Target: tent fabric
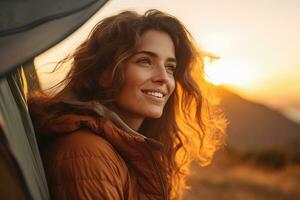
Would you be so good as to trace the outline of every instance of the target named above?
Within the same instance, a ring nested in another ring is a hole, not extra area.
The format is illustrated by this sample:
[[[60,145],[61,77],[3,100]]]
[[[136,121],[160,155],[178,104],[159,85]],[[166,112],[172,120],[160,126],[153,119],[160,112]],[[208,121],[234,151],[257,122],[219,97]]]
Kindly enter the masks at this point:
[[[17,162],[24,177],[27,186],[32,197],[39,200],[50,199],[48,188],[43,167],[36,140],[32,123],[28,111],[22,92],[22,84],[18,69],[4,78],[0,80],[0,114],[2,117],[3,122],[2,127],[8,142],[10,148]]]
[[[18,66],[32,64],[32,61],[35,57],[64,39],[77,29],[107,2],[107,0],[28,0],[24,1],[16,0],[4,0],[0,2],[0,102],[0,116],[2,120],[1,126],[11,152],[21,173],[23,181],[28,189],[31,197],[38,200],[50,199],[48,188],[33,128],[24,97],[23,86],[21,81]],[[7,158],[1,154],[0,157],[0,166],[7,170],[10,165]]]
[[[0,78],[15,68],[32,59],[44,51],[53,46],[65,38],[77,29],[107,2],[107,0],[54,0],[44,0],[40,1],[36,0],[28,0],[24,1],[14,0],[10,1],[6,0],[4,1],[0,1],[0,53]]]
[[[19,199],[17,200],[33,199],[30,195],[23,176],[17,162],[11,152],[0,123],[0,178],[1,176],[0,183],[0,195],[1,199]]]

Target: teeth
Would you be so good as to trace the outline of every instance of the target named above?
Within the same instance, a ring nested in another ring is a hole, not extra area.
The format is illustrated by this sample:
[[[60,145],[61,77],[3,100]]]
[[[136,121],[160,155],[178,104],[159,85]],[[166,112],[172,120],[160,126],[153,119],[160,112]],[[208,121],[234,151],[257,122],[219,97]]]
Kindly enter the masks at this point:
[[[147,95],[156,96],[154,97],[162,98],[163,96],[163,94],[159,92],[146,92]]]

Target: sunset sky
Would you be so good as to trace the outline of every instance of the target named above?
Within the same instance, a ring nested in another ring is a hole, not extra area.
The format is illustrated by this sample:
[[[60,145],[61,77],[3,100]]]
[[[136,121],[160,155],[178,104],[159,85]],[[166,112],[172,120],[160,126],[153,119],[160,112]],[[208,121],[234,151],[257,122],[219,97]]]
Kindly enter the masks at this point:
[[[140,11],[155,8],[172,14],[181,20],[190,31],[202,49],[220,57],[220,59],[206,66],[206,72],[209,80],[216,84],[226,84],[243,97],[281,109],[291,116],[300,120],[300,14],[300,0],[228,0],[224,1],[216,0],[174,0],[170,1],[140,0],[125,1],[121,0],[113,0],[108,3],[87,23],[66,40],[38,57],[35,62],[42,77],[42,84],[47,85],[52,84],[54,79],[42,73],[44,71],[49,71],[49,67],[38,67],[50,62],[55,62],[62,58],[69,51],[78,45],[86,36],[95,23],[104,17],[126,9]]]

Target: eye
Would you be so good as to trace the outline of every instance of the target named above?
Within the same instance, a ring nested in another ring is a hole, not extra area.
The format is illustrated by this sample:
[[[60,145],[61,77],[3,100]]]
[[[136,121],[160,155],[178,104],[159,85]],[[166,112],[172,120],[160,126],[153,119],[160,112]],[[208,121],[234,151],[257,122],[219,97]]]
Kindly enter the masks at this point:
[[[152,63],[152,62],[150,58],[145,57],[143,58],[138,59],[137,63],[147,66],[147,65],[151,65]]]
[[[176,69],[176,65],[174,64],[168,64],[165,66],[167,73],[168,71],[168,73],[173,75],[174,74]]]

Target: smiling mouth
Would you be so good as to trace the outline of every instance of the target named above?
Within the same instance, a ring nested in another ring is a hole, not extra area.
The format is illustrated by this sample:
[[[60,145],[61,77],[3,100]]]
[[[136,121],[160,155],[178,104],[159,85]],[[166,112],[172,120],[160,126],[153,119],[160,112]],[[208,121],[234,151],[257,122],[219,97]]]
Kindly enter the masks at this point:
[[[144,94],[158,98],[162,98],[166,95],[164,93],[156,91],[148,91],[142,90],[142,91]]]

